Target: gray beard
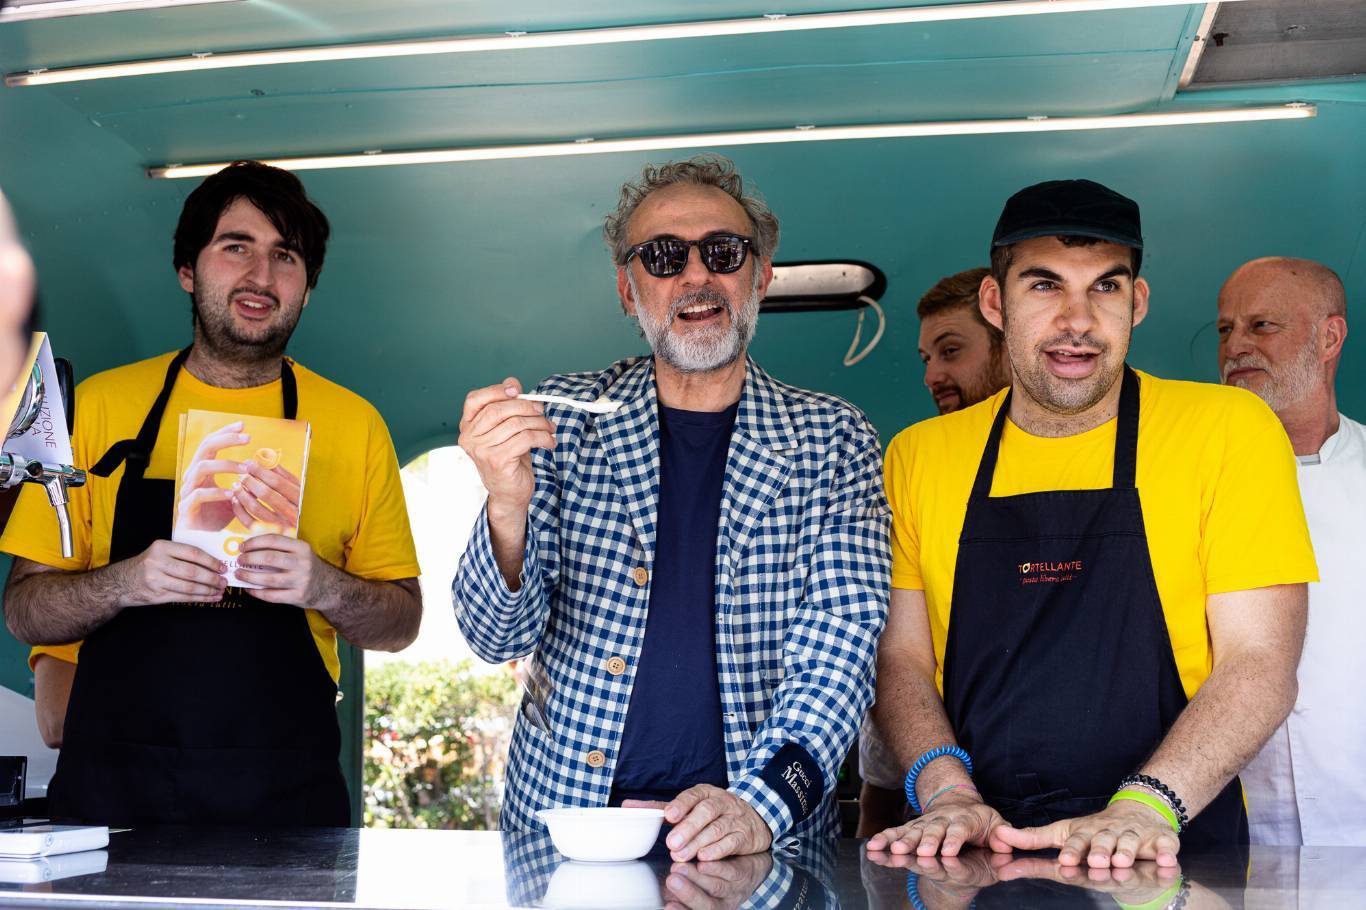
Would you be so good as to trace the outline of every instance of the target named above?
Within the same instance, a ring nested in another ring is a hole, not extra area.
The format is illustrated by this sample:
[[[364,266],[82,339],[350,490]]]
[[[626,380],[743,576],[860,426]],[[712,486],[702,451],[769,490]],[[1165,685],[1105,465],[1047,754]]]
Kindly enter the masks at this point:
[[[1274,412],[1282,413],[1307,398],[1322,381],[1321,368],[1316,355],[1317,328],[1308,343],[1301,349],[1294,360],[1281,366],[1274,367],[1260,354],[1251,354],[1227,360],[1224,365],[1224,375],[1237,368],[1251,366],[1267,370],[1267,376],[1260,389],[1254,390]],[[1247,388],[1239,382],[1229,383],[1226,378],[1224,383]]]
[[[716,290],[702,289],[684,294],[672,301],[669,312],[663,320],[655,321],[643,306],[637,306],[637,318],[641,334],[659,360],[681,373],[706,373],[727,367],[736,361],[748,347],[756,331],[760,300],[758,291],[761,274],[756,268],[749,296],[738,312],[727,297]],[[724,307],[730,317],[727,327],[702,332],[691,332],[685,337],[669,331],[673,321],[684,308],[698,304],[710,304]],[[640,298],[634,278],[628,271],[628,281],[637,302]]]

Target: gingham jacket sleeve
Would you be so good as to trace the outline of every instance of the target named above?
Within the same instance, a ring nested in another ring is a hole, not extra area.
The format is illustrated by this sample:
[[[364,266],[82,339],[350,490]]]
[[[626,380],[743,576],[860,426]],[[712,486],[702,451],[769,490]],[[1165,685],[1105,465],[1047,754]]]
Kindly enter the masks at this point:
[[[772,782],[781,769],[769,766],[786,763],[787,744],[799,746],[817,762],[827,797],[834,791],[838,772],[874,694],[876,646],[886,619],[890,580],[889,531],[890,514],[883,488],[881,452],[875,432],[859,413],[848,422],[823,521],[812,555],[804,596],[789,624],[782,651],[783,678],[775,693],[771,712],[760,726],[738,777],[733,777],[729,789],[753,806],[773,831],[775,840],[801,822]]]
[[[520,587],[516,593],[510,591],[494,558],[486,509],[481,511],[452,584],[452,595],[458,626],[472,650],[483,660],[493,663],[525,656],[536,648],[550,609],[551,595],[558,577],[558,552],[554,530],[558,505],[558,480],[548,452],[536,449],[532,454],[535,467],[536,484],[529,510]]]

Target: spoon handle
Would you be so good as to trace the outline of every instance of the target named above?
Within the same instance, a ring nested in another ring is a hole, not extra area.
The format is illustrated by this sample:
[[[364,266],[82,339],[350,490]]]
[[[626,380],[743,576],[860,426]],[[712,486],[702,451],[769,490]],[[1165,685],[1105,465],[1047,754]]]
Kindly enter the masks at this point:
[[[605,414],[612,413],[620,406],[620,402],[602,403],[596,401],[588,402],[555,395],[524,393],[517,395],[519,399],[557,404],[576,408],[597,414]]]

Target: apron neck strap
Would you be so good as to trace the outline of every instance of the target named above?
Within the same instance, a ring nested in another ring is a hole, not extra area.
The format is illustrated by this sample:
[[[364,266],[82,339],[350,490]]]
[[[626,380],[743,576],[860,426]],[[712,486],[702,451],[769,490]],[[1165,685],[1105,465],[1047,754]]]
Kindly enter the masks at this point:
[[[192,345],[180,351],[169,364],[162,387],[154,403],[145,418],[136,438],[115,443],[91,469],[91,473],[101,477],[108,477],[126,460],[129,466],[128,473],[135,473],[139,478],[144,473],[154,446],[161,421],[179,372],[192,350]]]
[[[286,420],[297,420],[298,397],[296,381],[289,358],[281,358],[281,380],[283,404],[283,415]]]
[[[95,476],[108,477],[127,460],[128,468],[126,476],[142,477],[149,462],[163,417],[179,372],[187,360],[192,349],[192,345],[180,351],[169,364],[161,390],[145,418],[136,438],[115,443],[90,470]],[[281,380],[284,417],[291,420],[296,419],[298,402],[297,385],[289,358],[281,358]]]
[[[1112,484],[1116,489],[1131,489],[1135,487],[1139,407],[1139,381],[1136,373],[1125,364],[1118,408]],[[1000,443],[1012,396],[1013,388],[1007,394],[993,422],[972,488],[971,497],[975,500],[989,498],[999,453]]]
[[[1117,421],[1113,475],[1113,487],[1117,489],[1130,489],[1135,488],[1137,444],[1138,440],[1140,387],[1137,375],[1126,363],[1122,382]]]

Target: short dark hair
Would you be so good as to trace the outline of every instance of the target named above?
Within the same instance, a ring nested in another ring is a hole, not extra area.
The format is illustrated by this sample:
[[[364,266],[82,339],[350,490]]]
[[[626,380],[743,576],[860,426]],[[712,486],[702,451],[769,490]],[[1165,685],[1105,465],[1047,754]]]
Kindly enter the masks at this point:
[[[990,274],[1003,289],[1009,270],[1014,258],[1013,251],[1016,243],[1000,246],[993,246],[990,251]],[[1110,242],[1097,238],[1088,236],[1063,234],[1056,238],[1067,247],[1075,246],[1088,247],[1099,243]],[[1131,267],[1133,278],[1137,278],[1142,260],[1142,250],[1134,247],[1128,247],[1131,255]]]
[[[979,304],[979,290],[982,280],[990,273],[987,268],[978,267],[959,272],[942,278],[922,296],[917,306],[917,315],[922,321],[928,317],[945,312],[963,309],[970,311],[977,322],[986,329],[993,349],[999,347],[1004,341],[1003,333],[983,317]]]
[[[327,217],[308,197],[301,181],[291,172],[256,161],[242,160],[233,163],[205,179],[186,199],[174,236],[173,265],[177,271],[182,267],[193,268],[200,253],[211,242],[220,217],[237,199],[245,199],[262,212],[279,233],[288,246],[298,251],[305,264],[308,288],[314,289],[323,266],[330,227]]]

